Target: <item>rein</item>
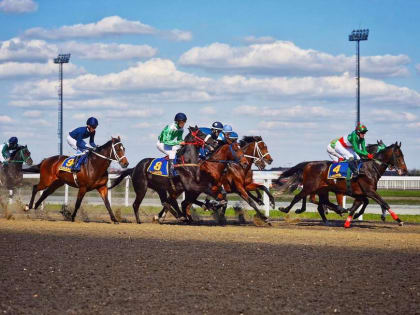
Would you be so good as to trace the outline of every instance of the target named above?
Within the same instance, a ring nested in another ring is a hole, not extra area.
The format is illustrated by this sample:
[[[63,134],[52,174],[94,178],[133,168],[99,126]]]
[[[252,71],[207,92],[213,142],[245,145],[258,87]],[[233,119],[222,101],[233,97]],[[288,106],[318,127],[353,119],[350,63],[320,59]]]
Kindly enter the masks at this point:
[[[119,162],[125,157],[126,157],[125,155],[121,157],[118,156],[116,152],[115,147],[116,146],[119,144],[123,145],[122,144],[121,142],[116,142],[118,143],[112,143],[112,149],[110,152],[110,153],[109,157],[107,157],[94,151],[90,151],[94,154],[97,155],[97,156],[110,161],[114,161]],[[113,153],[115,158],[112,158],[112,155]]]
[[[233,151],[232,144],[230,144],[229,147],[230,150],[235,159],[234,161],[230,160],[220,160],[208,159],[204,161],[208,162],[221,163],[227,163],[225,164],[232,163],[239,163],[240,159],[239,160],[238,156],[234,150]]]
[[[25,157],[23,154],[23,150],[25,149],[22,149],[19,151],[20,157],[22,160],[10,160],[6,162],[9,163],[26,163],[26,162],[30,157],[31,156]]]
[[[195,130],[197,131],[191,131],[191,133],[192,137],[197,141],[191,142],[183,142],[184,145],[192,145],[197,146],[204,147],[206,142],[208,139],[210,135],[206,136],[206,138],[204,140],[197,136],[199,130]]]

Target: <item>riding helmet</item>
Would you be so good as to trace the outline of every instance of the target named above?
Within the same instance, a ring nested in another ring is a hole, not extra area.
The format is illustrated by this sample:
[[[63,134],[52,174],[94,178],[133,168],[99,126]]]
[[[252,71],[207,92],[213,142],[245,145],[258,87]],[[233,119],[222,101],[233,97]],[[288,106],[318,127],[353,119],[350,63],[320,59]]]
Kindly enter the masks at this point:
[[[359,123],[356,128],[356,132],[361,133],[366,133],[368,130],[366,126],[362,124]]]
[[[97,119],[95,117],[91,117],[87,120],[86,124],[92,127],[96,128],[98,125],[99,124]]]
[[[16,137],[12,137],[8,140],[9,144],[13,144],[14,145],[18,143],[18,138]]]
[[[233,130],[231,125],[224,125],[223,130],[225,132],[232,132]]]
[[[212,129],[219,130],[223,130],[223,124],[221,122],[217,121],[212,124]]]
[[[183,113],[177,113],[175,116],[174,121],[185,121],[183,122],[187,121],[187,116]]]
[[[229,135],[229,139],[233,140],[237,140],[239,136],[238,135],[237,133],[232,131]]]

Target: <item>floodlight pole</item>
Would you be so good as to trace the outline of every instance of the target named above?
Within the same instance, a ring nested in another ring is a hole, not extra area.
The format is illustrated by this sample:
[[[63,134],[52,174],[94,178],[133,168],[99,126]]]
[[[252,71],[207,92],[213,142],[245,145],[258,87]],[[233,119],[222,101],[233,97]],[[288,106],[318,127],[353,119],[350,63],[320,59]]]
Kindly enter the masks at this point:
[[[368,38],[369,30],[367,29],[363,29],[361,30],[353,30],[351,34],[349,36],[349,41],[356,41],[356,53],[357,57],[356,68],[357,92],[357,108],[356,127],[360,122],[360,41],[363,40],[367,40]]]
[[[54,58],[54,63],[59,64],[59,80],[60,84],[58,93],[59,97],[58,123],[58,134],[59,144],[58,142],[59,150],[59,154],[63,156],[63,63],[68,63],[70,58],[70,54],[59,54],[57,58]]]

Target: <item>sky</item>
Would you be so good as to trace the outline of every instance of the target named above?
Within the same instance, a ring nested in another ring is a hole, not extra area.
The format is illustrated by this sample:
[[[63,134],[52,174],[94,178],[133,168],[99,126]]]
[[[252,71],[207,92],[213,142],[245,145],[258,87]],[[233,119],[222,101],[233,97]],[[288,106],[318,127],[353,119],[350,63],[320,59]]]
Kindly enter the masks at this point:
[[[369,29],[369,39],[360,43],[361,61],[361,122],[368,127],[367,143],[374,143],[381,138],[387,145],[400,141],[408,169],[420,168],[420,29],[419,24],[420,0],[308,1],[250,1],[246,0],[212,1],[165,0],[159,1],[92,1],[0,0],[0,142],[17,135],[21,144],[27,144],[35,161],[58,153],[58,67],[52,60],[60,53],[71,53],[70,63],[64,65],[64,134],[85,124],[87,118],[93,116],[99,119],[95,143],[102,144],[117,134],[122,138],[131,167],[145,157],[156,157],[162,155],[156,148],[157,137],[162,129],[172,121],[177,112],[184,112],[188,117],[187,125],[210,126],[215,120],[230,125],[240,136],[261,135],[274,161],[272,166],[292,166],[302,161],[329,159],[325,148],[332,139],[349,134],[354,129],[356,121],[356,43],[347,41],[352,29]],[[64,139],[63,147],[66,154],[73,152]]]

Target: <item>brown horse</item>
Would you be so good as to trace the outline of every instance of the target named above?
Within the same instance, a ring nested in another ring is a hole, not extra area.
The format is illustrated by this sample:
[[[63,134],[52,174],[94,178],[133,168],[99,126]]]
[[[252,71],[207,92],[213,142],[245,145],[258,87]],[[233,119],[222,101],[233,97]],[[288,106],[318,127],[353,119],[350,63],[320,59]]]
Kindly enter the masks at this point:
[[[107,196],[108,190],[107,186],[108,178],[108,174],[107,169],[109,168],[111,161],[116,161],[125,169],[129,164],[125,155],[125,149],[121,141],[120,137],[117,138],[113,138],[103,145],[88,153],[87,162],[81,168],[80,172],[76,173],[71,173],[59,170],[59,168],[67,156],[54,156],[44,159],[41,163],[25,171],[40,173],[40,180],[38,184],[33,186],[32,196],[29,204],[26,209],[32,209],[36,193],[41,190],[44,190],[41,196],[35,204],[35,209],[51,194],[62,185],[67,184],[73,187],[79,188],[74,211],[70,219],[74,221],[83,198],[86,192],[96,189],[100,194],[109,213],[111,219],[114,223],[118,223],[113,213]]]
[[[303,169],[303,189],[293,199],[291,203],[288,207],[278,209],[284,212],[289,212],[293,205],[303,198],[313,193],[318,194],[319,198],[318,210],[324,222],[328,224],[325,214],[326,207],[331,204],[328,199],[328,192],[330,191],[351,196],[355,199],[353,206],[349,210],[350,213],[345,223],[345,227],[350,227],[350,223],[355,212],[362,203],[367,205],[368,202],[367,197],[375,200],[381,207],[384,216],[387,210],[395,221],[399,222],[402,226],[402,222],[389,206],[376,191],[378,181],[388,167],[392,167],[396,169],[399,175],[403,175],[407,173],[407,169],[401,149],[401,144],[396,143],[375,154],[373,160],[365,161],[361,169],[358,177],[352,179],[350,185],[351,190],[349,192],[345,180],[341,180],[327,179],[328,169],[332,162],[324,161],[314,162],[310,162],[305,165]],[[291,177],[286,185],[299,185],[299,177],[289,173]],[[299,170],[298,166],[293,169]]]
[[[270,165],[273,161],[269,153],[266,145],[260,136],[245,136],[240,142],[241,148],[248,162],[248,166],[244,169],[235,163],[228,164],[227,168],[221,179],[223,187],[226,193],[236,193],[242,197],[257,213],[260,218],[267,221],[267,217],[261,213],[253,201],[254,200],[262,206],[261,194],[258,189],[263,190],[269,197],[271,206],[275,208],[275,201],[269,190],[263,185],[253,182],[253,172],[251,168],[254,163],[262,171],[265,167],[266,163]],[[227,205],[224,205],[220,215],[220,220],[223,224],[225,220],[224,216]],[[196,200],[194,203],[202,207],[208,208],[208,200],[205,204]],[[258,197],[252,196],[251,191],[257,191]]]

